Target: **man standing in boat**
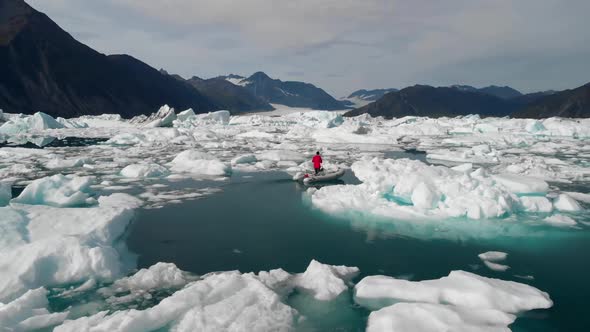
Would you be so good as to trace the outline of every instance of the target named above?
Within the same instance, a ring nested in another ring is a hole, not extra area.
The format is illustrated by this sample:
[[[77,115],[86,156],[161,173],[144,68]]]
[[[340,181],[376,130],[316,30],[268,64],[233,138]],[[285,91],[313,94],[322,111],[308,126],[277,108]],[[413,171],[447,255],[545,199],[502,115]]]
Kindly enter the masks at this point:
[[[319,150],[313,158],[312,157],[312,162],[314,166],[316,176],[321,170],[322,170],[321,165],[323,161],[320,155],[320,154]]]

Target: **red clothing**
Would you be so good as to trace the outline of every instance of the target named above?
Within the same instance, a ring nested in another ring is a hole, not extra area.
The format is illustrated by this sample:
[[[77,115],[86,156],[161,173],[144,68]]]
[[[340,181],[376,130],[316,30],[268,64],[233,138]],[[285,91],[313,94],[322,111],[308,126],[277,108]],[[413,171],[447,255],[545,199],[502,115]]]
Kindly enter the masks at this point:
[[[313,164],[314,164],[314,168],[318,169],[321,168],[322,159],[320,155],[315,155],[312,160]]]

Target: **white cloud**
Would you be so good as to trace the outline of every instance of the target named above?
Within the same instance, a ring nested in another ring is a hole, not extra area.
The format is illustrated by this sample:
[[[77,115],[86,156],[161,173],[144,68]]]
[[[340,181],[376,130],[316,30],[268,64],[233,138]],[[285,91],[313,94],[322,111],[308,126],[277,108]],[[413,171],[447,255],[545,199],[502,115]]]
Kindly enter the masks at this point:
[[[377,27],[393,15],[393,2],[389,0],[300,0],[296,1],[272,0],[243,0],[239,1],[227,0],[196,0],[192,1],[182,0],[117,0],[118,3],[149,16],[170,24],[197,28],[204,25],[213,25],[231,27],[236,33],[255,42],[257,46],[273,49],[296,49],[328,42],[364,27]]]

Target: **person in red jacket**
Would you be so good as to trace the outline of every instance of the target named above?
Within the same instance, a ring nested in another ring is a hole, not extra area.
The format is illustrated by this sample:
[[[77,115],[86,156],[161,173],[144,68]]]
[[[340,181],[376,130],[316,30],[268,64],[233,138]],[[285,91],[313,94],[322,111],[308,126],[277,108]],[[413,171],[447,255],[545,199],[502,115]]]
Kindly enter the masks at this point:
[[[323,161],[320,155],[320,154],[319,150],[314,157],[313,156],[312,160],[314,167],[316,176],[322,169],[321,170],[321,165]]]

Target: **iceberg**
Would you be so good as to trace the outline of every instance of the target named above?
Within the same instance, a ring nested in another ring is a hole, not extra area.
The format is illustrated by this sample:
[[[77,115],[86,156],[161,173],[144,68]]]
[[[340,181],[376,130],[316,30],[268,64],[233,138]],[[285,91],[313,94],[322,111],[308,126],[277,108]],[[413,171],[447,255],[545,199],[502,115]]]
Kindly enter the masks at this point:
[[[10,201],[14,203],[38,205],[47,205],[57,207],[66,207],[83,206],[95,203],[95,200],[91,197],[93,193],[91,186],[94,182],[94,177],[80,177],[69,175],[56,174],[56,175],[35,180],[26,187],[20,195]]]
[[[174,108],[169,107],[168,105],[163,105],[157,112],[152,114],[148,117],[142,116],[136,117],[130,120],[131,123],[139,124],[145,127],[151,128],[164,127],[172,127],[173,123],[177,118]]]
[[[150,331],[169,327],[171,331],[287,331],[292,329],[297,317],[297,312],[283,303],[278,295],[266,286],[254,274],[241,274],[235,271],[210,274],[178,291],[155,306],[144,310],[129,310],[117,311],[111,314],[105,311],[90,316],[67,321],[53,331],[59,332],[92,330],[97,331]]]
[[[297,288],[301,290],[312,294],[315,299],[323,301],[327,301],[332,300],[342,293],[349,289],[347,284],[360,273],[358,267],[334,266],[322,264],[313,259],[305,272],[295,277],[294,283]]]
[[[555,214],[544,219],[545,222],[553,226],[560,227],[573,227],[577,226],[577,222],[573,219],[570,217],[560,214]]]
[[[513,314],[535,309],[550,308],[553,304],[548,294],[528,285],[514,282],[484,277],[464,271],[452,271],[448,276],[435,280],[415,281],[402,280],[384,276],[369,276],[361,280],[354,288],[354,298],[357,303],[372,310],[377,310],[399,302],[423,303],[460,306],[475,309],[490,309]]]
[[[180,121],[185,121],[193,116],[195,116],[195,114],[192,108],[191,108],[177,114],[177,120]]]
[[[514,322],[516,316],[498,310],[490,309],[474,309],[465,307],[448,305],[440,305],[425,303],[398,303],[391,306],[372,312],[369,316],[366,332],[408,331],[434,332],[445,331],[496,331],[500,332],[509,330],[508,326]]]
[[[49,328],[61,324],[67,317],[70,312],[52,313],[48,311],[47,289],[39,288],[38,289],[30,290],[17,299],[7,304],[0,303],[0,328],[7,331],[28,331]]]
[[[38,112],[33,115],[22,118],[14,118],[4,123],[0,128],[0,133],[10,135],[15,135],[32,131],[40,131],[48,129],[53,129],[64,128],[64,126],[49,115],[41,112]]]
[[[133,211],[124,205],[124,199],[122,203],[101,204],[87,208],[59,208],[43,205],[16,205],[0,208],[0,228],[3,232],[0,241],[0,265],[3,271],[0,275],[0,301],[13,300],[31,289],[82,282],[92,278],[102,281],[114,280],[126,272],[130,263],[128,253],[115,248],[115,244],[124,232],[133,216]]]
[[[133,164],[127,166],[121,170],[121,175],[128,178],[153,178],[164,177],[169,175],[169,171],[164,167],[157,164]]]
[[[466,217],[470,219],[501,218],[516,212],[523,207],[530,207],[529,198],[521,199],[516,193],[541,193],[548,190],[548,184],[541,180],[522,177],[515,178],[502,176],[491,176],[480,170],[469,173],[459,172],[443,166],[430,166],[416,160],[402,159],[387,159],[373,158],[355,162],[351,168],[355,174],[363,183],[359,185],[344,185],[324,187],[315,191],[309,191],[311,201],[313,205],[329,213],[340,213],[348,211],[360,211],[382,217],[406,220],[441,218]],[[545,200],[551,205],[545,197],[538,197]]]
[[[232,174],[231,166],[206,153],[195,150],[187,150],[178,154],[171,163],[171,171],[179,173],[190,173],[195,175],[216,176],[227,176]]]
[[[578,202],[568,195],[566,194],[560,194],[555,200],[553,203],[556,209],[560,211],[578,211],[582,210],[582,209]]]
[[[509,266],[497,263],[503,261],[507,258],[507,253],[494,251],[490,251],[478,255],[478,256],[486,266],[490,269],[494,271],[501,272],[506,271],[509,267]]]
[[[90,164],[91,160],[87,158],[57,158],[57,157],[48,161],[45,165],[46,168],[53,169],[67,169],[84,166],[86,164]]]

